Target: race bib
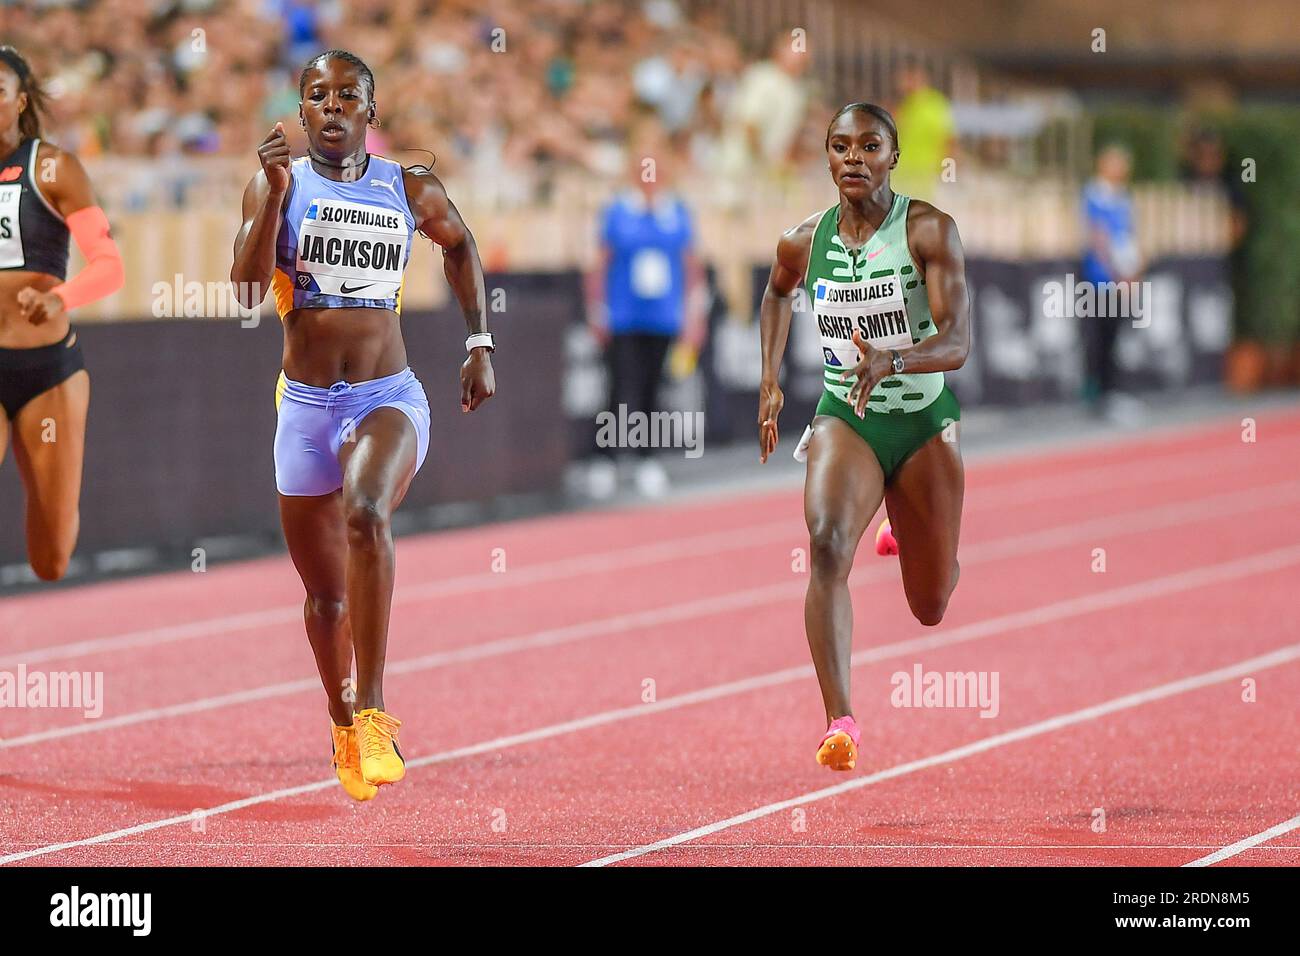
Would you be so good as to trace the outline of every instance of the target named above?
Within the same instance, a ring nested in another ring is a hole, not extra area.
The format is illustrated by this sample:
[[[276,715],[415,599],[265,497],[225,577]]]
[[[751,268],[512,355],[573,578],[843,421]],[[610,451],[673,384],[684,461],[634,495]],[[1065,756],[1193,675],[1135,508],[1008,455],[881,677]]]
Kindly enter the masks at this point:
[[[1126,278],[1135,274],[1141,263],[1141,257],[1139,249],[1135,241],[1130,238],[1112,242],[1111,253],[1111,260],[1118,273],[1115,279]]]
[[[25,260],[21,236],[20,219],[20,204],[22,183],[0,185],[0,268],[16,268],[24,266]]]
[[[671,267],[667,256],[660,249],[647,248],[636,251],[631,262],[631,282],[634,293],[639,299],[660,299],[667,295],[671,287]]]
[[[389,299],[395,297],[402,281],[405,254],[409,236],[404,216],[394,210],[334,199],[318,198],[311,202],[300,225],[296,269],[313,277],[322,293],[360,299]]]
[[[852,334],[858,330],[873,348],[882,350],[911,348],[913,344],[901,283],[896,273],[884,277],[851,283],[815,280],[813,306],[828,365],[850,368],[860,360],[859,351],[852,341]]]

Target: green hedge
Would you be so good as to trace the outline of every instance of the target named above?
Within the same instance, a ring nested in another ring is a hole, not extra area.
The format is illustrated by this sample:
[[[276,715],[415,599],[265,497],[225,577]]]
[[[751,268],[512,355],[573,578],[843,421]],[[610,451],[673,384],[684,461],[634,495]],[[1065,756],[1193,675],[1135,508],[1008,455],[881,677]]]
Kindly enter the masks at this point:
[[[1255,160],[1254,182],[1241,182],[1249,226],[1242,244],[1232,258],[1233,285],[1236,297],[1235,324],[1237,336],[1274,344],[1300,344],[1300,148],[1300,109],[1280,107],[1249,107],[1221,115],[1194,115],[1181,110],[1126,106],[1093,113],[1094,143],[1121,141],[1133,151],[1135,180],[1169,181],[1179,177],[1183,136],[1195,127],[1206,126],[1220,130],[1227,148],[1228,174],[1241,177],[1243,159]]]
[[[1130,106],[1112,108],[1093,115],[1093,140],[1096,148],[1112,142],[1123,143],[1133,153],[1133,178],[1138,181],[1169,181],[1178,178],[1180,157],[1178,143],[1180,129],[1178,115],[1173,111],[1146,107]],[[1082,171],[1085,176],[1091,174],[1091,157],[1088,166]]]

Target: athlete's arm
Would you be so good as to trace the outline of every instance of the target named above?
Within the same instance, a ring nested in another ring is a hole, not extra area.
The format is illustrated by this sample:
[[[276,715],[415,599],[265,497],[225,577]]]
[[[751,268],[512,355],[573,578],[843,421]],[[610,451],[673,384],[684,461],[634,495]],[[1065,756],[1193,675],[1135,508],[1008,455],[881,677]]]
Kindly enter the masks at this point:
[[[253,309],[261,303],[273,279],[276,263],[276,246],[282,219],[283,204],[289,190],[291,156],[282,123],[278,123],[258,148],[262,168],[249,183],[244,192],[242,204],[242,224],[234,243],[234,254],[230,278],[240,305],[246,309]]]
[[[436,176],[427,172],[416,172],[408,169],[403,172],[408,203],[421,232],[442,248],[445,276],[460,305],[470,334],[487,332],[485,308],[485,284],[481,262],[473,236]],[[495,382],[488,348],[475,346],[470,352],[461,369],[461,403],[463,411],[473,411],[495,393]]]
[[[948,371],[962,367],[970,350],[969,296],[964,267],[964,253],[955,223],[951,217],[930,206],[909,224],[908,236],[909,246],[925,278],[929,307],[938,333],[901,352],[907,373]],[[860,416],[864,414],[868,395],[881,380],[893,373],[891,353],[870,347],[859,331],[854,331],[853,340],[863,357],[848,374],[858,375],[857,381],[849,393],[849,399]]]
[[[780,368],[786,347],[792,315],[792,295],[799,286],[806,270],[817,216],[784,233],[779,241],[775,258],[760,306],[760,327],[762,358],[762,375],[760,387],[758,421],[759,429],[760,461],[764,463],[776,447],[779,439],[777,420],[783,405],[783,394],[778,384]]]
[[[66,311],[111,295],[124,285],[124,271],[120,253],[110,234],[109,224],[103,211],[96,203],[88,177],[76,156],[42,142],[37,165],[42,171],[37,178],[37,187],[64,220],[86,263],[77,275],[44,293],[30,287],[19,291],[17,299],[21,315],[35,325],[58,318]]]

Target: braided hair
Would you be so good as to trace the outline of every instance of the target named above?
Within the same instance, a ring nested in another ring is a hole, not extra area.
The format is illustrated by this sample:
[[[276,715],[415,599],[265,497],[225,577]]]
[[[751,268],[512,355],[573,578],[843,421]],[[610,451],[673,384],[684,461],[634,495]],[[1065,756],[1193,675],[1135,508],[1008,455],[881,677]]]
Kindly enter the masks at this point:
[[[351,52],[339,49],[332,49],[321,53],[311,58],[305,65],[301,73],[299,82],[300,96],[304,94],[309,73],[312,69],[320,67],[332,59],[339,59],[355,67],[361,75],[362,83],[372,103],[375,95],[375,81],[372,71],[362,59]],[[426,164],[418,164],[405,168],[415,171],[431,172],[437,157],[429,150],[420,150],[430,154],[430,161]]]
[[[375,82],[373,74],[369,67],[358,57],[350,52],[338,49],[334,49],[320,53],[307,62],[300,75],[300,97],[304,92],[309,73],[312,69],[322,65],[332,59],[339,59],[352,65],[359,71],[368,95],[373,102],[375,87]]]
[[[864,102],[854,102],[846,105],[836,112],[828,126],[825,143],[825,147],[828,148],[831,131],[840,117],[850,112],[860,112],[869,114],[881,122],[889,132],[895,152],[900,150],[896,125],[894,120],[887,110],[875,104]]]

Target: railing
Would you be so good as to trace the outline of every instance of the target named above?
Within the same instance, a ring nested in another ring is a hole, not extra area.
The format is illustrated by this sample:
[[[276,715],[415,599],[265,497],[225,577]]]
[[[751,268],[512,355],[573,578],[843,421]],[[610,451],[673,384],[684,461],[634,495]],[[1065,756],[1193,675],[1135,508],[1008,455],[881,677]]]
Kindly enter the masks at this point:
[[[127,287],[110,299],[78,311],[78,320],[172,315],[179,300],[182,315],[205,316],[210,284],[224,283],[229,273],[232,244],[240,222],[239,194],[252,164],[242,162],[232,165],[239,178],[208,181],[193,208],[142,212],[110,207],[110,217],[127,266]],[[966,164],[955,183],[940,184],[933,201],[956,219],[967,255],[1014,260],[1077,255],[1083,244],[1079,185],[1065,178],[1026,180],[971,169]],[[550,271],[582,268],[593,260],[596,217],[613,186],[580,175],[558,179],[549,203],[507,207],[464,182],[448,181],[448,189],[474,233],[488,271]],[[748,315],[749,269],[770,260],[781,232],[835,201],[835,192],[824,171],[787,183],[757,179],[740,209],[720,208],[710,181],[685,182],[683,192],[695,214],[701,254],[718,268],[738,315]],[[1171,185],[1139,185],[1134,190],[1140,245],[1147,256],[1223,253],[1227,248],[1228,218],[1225,200],[1216,192]],[[439,305],[447,295],[439,256],[417,235],[403,298],[412,308]],[[97,185],[106,182],[98,163],[91,174]]]

